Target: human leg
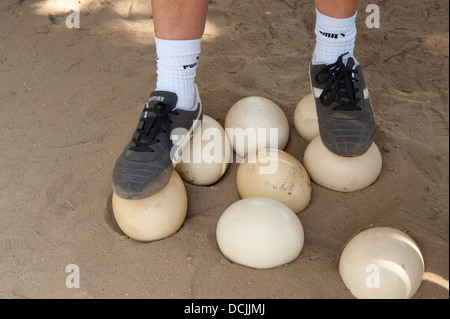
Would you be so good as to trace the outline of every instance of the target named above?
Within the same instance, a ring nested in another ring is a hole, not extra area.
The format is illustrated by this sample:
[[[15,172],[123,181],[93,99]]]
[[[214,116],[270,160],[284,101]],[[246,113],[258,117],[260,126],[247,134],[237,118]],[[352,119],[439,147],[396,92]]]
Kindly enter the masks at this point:
[[[120,197],[127,199],[138,199],[148,197],[159,191],[168,183],[173,171],[173,165],[176,161],[180,150],[198,128],[202,118],[202,105],[195,82],[195,71],[197,66],[201,39],[205,27],[208,0],[153,0],[152,3],[156,38],[155,43],[157,54],[157,87],[150,95],[149,101],[145,105],[136,129],[131,139],[121,153],[115,164],[113,174],[113,191]],[[176,143],[172,141],[174,131],[178,133]]]
[[[357,31],[355,22],[356,20],[358,0],[316,0],[316,24],[315,28],[316,40],[316,45],[313,57],[313,64],[329,64],[333,63],[343,54],[348,52],[344,59],[345,63],[348,57],[353,57],[353,53]]]
[[[173,40],[185,40],[198,39],[202,37],[206,23],[207,11],[209,0],[152,0],[152,6],[154,25],[155,36],[160,39]]]
[[[336,18],[341,19],[349,18],[355,14],[358,8],[358,0],[315,0],[315,5],[317,10],[321,13],[327,16]]]
[[[177,94],[178,99],[177,104],[177,108],[188,109],[194,107],[196,69],[197,69],[200,51],[201,39],[204,31],[209,0],[152,0],[155,35],[155,42],[157,57],[157,77],[156,90],[161,91],[168,91]]]
[[[338,155],[345,156],[357,156],[366,152],[373,142],[375,130],[374,116],[368,90],[363,77],[361,68],[358,62],[354,57],[354,51],[356,35],[356,20],[358,0],[316,0],[316,45],[310,66],[310,75],[312,91],[315,98],[321,138],[327,148]]]

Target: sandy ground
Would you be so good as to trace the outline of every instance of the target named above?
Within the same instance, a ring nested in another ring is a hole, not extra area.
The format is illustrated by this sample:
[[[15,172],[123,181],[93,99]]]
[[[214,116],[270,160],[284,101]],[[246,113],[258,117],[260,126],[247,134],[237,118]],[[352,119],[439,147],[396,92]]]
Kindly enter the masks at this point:
[[[287,266],[269,270],[256,270],[227,262],[218,248],[215,238],[215,227],[222,212],[239,198],[235,183],[236,163],[232,164],[221,181],[212,187],[198,187],[186,184],[189,200],[188,215],[182,228],[171,237],[153,243],[141,243],[124,236],[114,221],[111,204],[111,178],[114,162],[133,131],[148,95],[155,85],[155,58],[153,24],[148,1],[118,0],[80,0],[80,28],[71,29],[49,22],[48,14],[64,13],[66,6],[79,1],[14,1],[0,0],[0,142],[4,150],[0,158],[0,297],[5,298],[316,298],[353,298],[338,274],[339,254],[347,241],[357,232],[373,226],[389,226],[404,231],[416,241],[422,251],[426,267],[425,279],[414,299],[448,298],[449,253],[449,119],[449,39],[448,0],[376,1],[381,12],[380,28],[367,28],[365,24],[367,0],[360,3],[356,56],[364,68],[376,114],[377,130],[375,140],[383,155],[383,168],[379,178],[371,187],[352,193],[337,193],[313,183],[313,197],[307,209],[298,215],[305,230],[305,245],[299,257]],[[223,125],[227,111],[237,100],[249,96],[261,96],[271,99],[285,111],[291,127],[287,151],[301,161],[307,143],[294,131],[293,114],[297,103],[309,92],[308,65],[314,46],[314,7],[312,1],[212,0],[197,78],[206,113]],[[66,265],[77,264],[80,272],[80,288],[66,288]]]

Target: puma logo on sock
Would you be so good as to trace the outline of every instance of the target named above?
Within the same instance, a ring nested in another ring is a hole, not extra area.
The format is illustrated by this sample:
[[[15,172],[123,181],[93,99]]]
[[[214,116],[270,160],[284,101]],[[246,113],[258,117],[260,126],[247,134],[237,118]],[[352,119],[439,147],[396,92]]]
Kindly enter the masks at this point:
[[[186,70],[188,68],[193,68],[198,66],[198,62],[199,58],[198,55],[196,59],[198,61],[192,64],[184,65],[183,64],[183,69]]]
[[[326,37],[334,39],[337,39],[345,37],[345,34],[343,33],[336,34],[325,32],[319,31],[320,33],[321,34]]]
[[[188,68],[193,68],[197,66],[198,64],[198,62],[197,62],[193,64],[183,65],[183,68],[184,70]]]

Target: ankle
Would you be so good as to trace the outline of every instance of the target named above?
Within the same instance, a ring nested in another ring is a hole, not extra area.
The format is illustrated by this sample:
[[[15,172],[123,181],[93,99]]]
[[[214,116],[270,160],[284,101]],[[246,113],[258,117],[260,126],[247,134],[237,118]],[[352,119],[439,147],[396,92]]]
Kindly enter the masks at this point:
[[[189,109],[193,107],[195,102],[195,80],[200,51],[201,39],[187,40],[166,40],[155,38],[155,42],[157,54],[157,79],[156,90],[168,91],[175,93],[178,97],[177,108]]]
[[[357,14],[356,12],[351,18],[340,19],[327,16],[316,10],[316,25],[315,29],[316,39],[316,44],[312,62],[314,64],[330,64],[337,61],[338,57],[347,52],[349,53],[344,56],[344,64],[349,57],[354,57],[353,52],[355,44],[355,40],[357,32],[355,23]]]

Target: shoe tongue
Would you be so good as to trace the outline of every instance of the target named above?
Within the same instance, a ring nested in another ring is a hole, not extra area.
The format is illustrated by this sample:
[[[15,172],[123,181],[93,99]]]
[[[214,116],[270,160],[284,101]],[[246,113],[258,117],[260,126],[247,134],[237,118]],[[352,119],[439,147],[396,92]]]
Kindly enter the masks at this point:
[[[349,57],[347,61],[346,68],[347,66],[347,69],[353,70],[355,65],[355,60],[351,57]]]
[[[178,98],[176,94],[171,92],[165,91],[153,91],[150,95],[149,101],[150,105],[150,106],[155,105],[155,104],[160,102],[165,104],[172,108],[175,108]]]

